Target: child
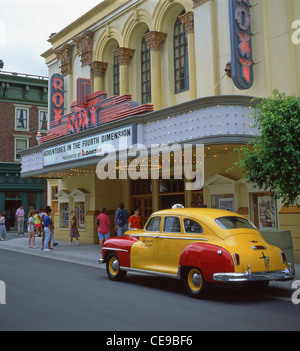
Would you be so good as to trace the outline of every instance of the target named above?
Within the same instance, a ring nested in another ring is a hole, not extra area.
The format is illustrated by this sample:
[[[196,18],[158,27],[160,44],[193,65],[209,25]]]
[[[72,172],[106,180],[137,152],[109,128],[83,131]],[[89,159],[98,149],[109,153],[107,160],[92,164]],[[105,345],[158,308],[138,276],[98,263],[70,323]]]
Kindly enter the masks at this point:
[[[29,236],[29,240],[28,244],[30,249],[31,247],[31,241],[32,239],[33,247],[33,248],[37,248],[37,246],[35,244],[35,237],[36,235],[34,225],[35,221],[33,217],[33,216],[35,212],[33,210],[29,212],[28,219],[28,226]]]
[[[4,214],[0,212],[0,238],[1,240],[5,240],[7,236],[7,234],[5,224],[5,219]]]
[[[80,235],[79,234],[77,227],[77,223],[76,218],[74,215],[71,220],[71,227],[70,231],[71,245],[72,245],[73,238],[76,238],[77,240],[76,246],[77,245],[78,247],[79,243],[79,239],[78,239]]]
[[[36,232],[36,236],[42,237],[41,236],[41,219],[39,215],[39,212],[37,211],[33,212],[35,213],[33,217],[34,219],[34,225]]]

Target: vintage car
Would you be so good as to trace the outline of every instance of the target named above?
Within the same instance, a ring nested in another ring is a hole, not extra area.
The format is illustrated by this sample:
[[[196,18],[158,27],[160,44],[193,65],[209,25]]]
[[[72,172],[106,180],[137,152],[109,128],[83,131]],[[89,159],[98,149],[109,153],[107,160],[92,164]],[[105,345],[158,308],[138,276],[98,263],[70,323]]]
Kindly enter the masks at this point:
[[[204,208],[178,208],[158,211],[152,214],[143,229],[127,231],[123,237],[112,237],[105,241],[100,262],[105,263],[108,277],[114,281],[125,277],[127,271],[148,273],[174,277],[183,280],[188,294],[194,297],[200,297],[210,283],[231,282],[258,282],[267,283],[271,280],[285,280],[292,279],[294,275],[283,251],[278,248],[267,243],[253,224],[239,214],[223,210]]]

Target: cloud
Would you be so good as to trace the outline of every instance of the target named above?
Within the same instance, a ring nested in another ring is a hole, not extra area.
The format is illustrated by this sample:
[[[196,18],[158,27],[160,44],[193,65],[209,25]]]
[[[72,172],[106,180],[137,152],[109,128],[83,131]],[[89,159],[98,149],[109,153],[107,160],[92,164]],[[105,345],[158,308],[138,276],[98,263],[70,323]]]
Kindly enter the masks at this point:
[[[47,41],[51,33],[58,32],[101,2],[100,0],[42,0],[12,0],[1,3],[0,22],[0,57],[4,62],[4,70],[14,72],[42,75],[48,75],[48,70],[43,59],[39,56],[51,47],[51,44]]]

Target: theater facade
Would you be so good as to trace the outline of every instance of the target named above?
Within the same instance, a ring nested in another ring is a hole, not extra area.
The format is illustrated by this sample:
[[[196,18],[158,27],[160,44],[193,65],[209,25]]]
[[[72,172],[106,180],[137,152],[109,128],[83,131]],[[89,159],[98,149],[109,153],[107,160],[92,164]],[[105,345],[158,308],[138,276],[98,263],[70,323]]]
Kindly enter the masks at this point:
[[[299,3],[293,0],[268,2],[258,0],[256,6],[250,6],[250,1],[242,0],[126,0],[104,1],[49,39],[51,48],[42,55],[49,69],[49,132],[39,140],[38,146],[22,151],[22,177],[46,178],[48,188],[48,203],[53,208],[56,239],[68,240],[71,216],[76,215],[82,242],[98,243],[95,218],[101,207],[105,205],[113,223],[116,209],[121,201],[129,210],[140,205],[144,224],[151,212],[180,203],[186,206],[203,206],[233,210],[251,219],[262,230],[288,230],[292,232],[295,257],[300,260],[299,227],[299,212],[297,208],[285,208],[266,191],[261,191],[243,178],[241,169],[233,165],[238,159],[238,151],[259,133],[254,127],[255,98],[270,96],[275,88],[287,94],[300,95],[300,72],[295,68],[300,59],[299,46],[293,45],[288,36],[294,13],[300,13]],[[283,51],[285,55],[284,61],[280,59]],[[112,224],[111,235],[115,234]]]

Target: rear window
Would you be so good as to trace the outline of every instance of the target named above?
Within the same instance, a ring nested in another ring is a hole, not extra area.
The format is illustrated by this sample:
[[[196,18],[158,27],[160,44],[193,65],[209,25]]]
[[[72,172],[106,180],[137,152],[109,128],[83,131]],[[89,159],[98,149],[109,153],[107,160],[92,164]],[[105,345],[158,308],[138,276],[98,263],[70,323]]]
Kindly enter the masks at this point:
[[[230,216],[225,216],[227,217],[222,217],[218,218],[215,220],[218,225],[223,229],[227,230],[234,229],[239,229],[243,228],[250,229],[256,229],[252,223],[245,219],[240,217]]]

